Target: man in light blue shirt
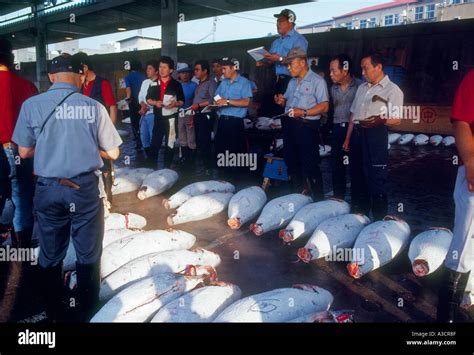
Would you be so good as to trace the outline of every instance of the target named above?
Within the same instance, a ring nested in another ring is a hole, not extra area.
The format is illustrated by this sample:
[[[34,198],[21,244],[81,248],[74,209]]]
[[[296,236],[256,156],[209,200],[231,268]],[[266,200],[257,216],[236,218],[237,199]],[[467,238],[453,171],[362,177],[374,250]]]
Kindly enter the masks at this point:
[[[278,14],[273,14],[277,19],[277,29],[279,36],[273,41],[269,50],[269,54],[265,55],[265,60],[261,62],[257,62],[257,66],[261,66],[267,64],[274,64],[277,78],[277,84],[275,88],[275,94],[281,94],[285,93],[288,84],[291,79],[291,76],[284,61],[292,48],[299,48],[303,49],[305,54],[307,53],[308,45],[308,41],[299,33],[295,29],[296,14],[292,10],[284,9]]]
[[[243,118],[247,116],[248,108],[251,98],[253,97],[251,84],[249,80],[241,76],[236,70],[235,59],[224,58],[221,62],[223,70],[224,77],[216,91],[215,96],[217,98],[216,103],[219,107],[218,116],[219,114],[217,133],[215,141],[216,153],[240,153],[244,151],[244,127]]]
[[[305,52],[303,48],[293,48],[285,60],[292,78],[284,95],[275,95],[275,102],[288,112],[288,117],[284,117],[281,121],[286,122],[286,128],[283,133],[284,137],[284,159],[287,166],[291,184],[294,192],[301,192],[301,181],[303,181],[303,193],[310,193],[315,201],[324,199],[321,171],[319,167],[320,158],[319,153],[319,121],[322,114],[327,112],[329,108],[329,101],[327,84],[321,77],[309,69]]]
[[[99,195],[99,180],[97,170],[103,166],[102,158],[116,160],[119,155],[119,146],[122,142],[105,107],[97,101],[80,93],[82,65],[66,52],[52,60],[49,72],[50,80],[54,83],[48,91],[29,99],[23,104],[13,136],[13,140],[18,146],[19,153],[22,158],[30,158],[34,156],[34,168],[37,179],[34,200],[40,246],[39,264],[41,269],[42,285],[46,302],[46,312],[49,322],[57,322],[61,303],[62,285],[62,262],[66,254],[71,238],[77,258],[76,269],[77,273],[79,314],[84,317],[83,321],[88,321],[97,307],[100,282],[99,266],[104,230],[104,210]]]

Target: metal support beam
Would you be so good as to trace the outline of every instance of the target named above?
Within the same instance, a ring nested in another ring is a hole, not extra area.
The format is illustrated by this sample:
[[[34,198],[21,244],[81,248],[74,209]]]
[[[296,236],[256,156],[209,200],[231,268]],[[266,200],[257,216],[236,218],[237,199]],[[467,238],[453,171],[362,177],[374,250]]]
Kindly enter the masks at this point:
[[[36,85],[39,91],[42,92],[47,90],[49,86],[49,81],[47,75],[47,51],[46,30],[46,26],[37,15],[37,11],[39,10],[41,5],[32,5],[32,11],[35,15],[35,26],[34,30],[35,34],[36,65]]]
[[[170,56],[177,64],[177,32],[178,28],[177,24],[178,18],[178,0],[161,0],[161,23],[162,25],[161,30],[162,44],[161,55]]]

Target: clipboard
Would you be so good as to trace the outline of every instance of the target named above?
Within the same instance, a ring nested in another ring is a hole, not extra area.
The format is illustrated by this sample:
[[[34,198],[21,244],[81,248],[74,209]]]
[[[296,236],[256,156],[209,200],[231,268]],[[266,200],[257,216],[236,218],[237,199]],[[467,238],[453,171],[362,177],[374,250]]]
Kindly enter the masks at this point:
[[[248,50],[247,53],[256,61],[260,61],[265,60],[264,54],[269,54],[269,53],[263,46],[261,47],[260,47]]]

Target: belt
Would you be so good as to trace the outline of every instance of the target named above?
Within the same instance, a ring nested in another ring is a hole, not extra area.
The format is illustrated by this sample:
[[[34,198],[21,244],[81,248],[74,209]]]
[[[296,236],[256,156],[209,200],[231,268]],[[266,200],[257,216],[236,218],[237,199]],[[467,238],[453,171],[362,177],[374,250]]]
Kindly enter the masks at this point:
[[[341,123],[333,123],[335,126],[346,127],[348,124],[349,123],[343,122]]]
[[[227,119],[231,118],[232,119],[243,119],[243,118],[235,116],[226,115],[222,115],[218,117],[220,118]]]
[[[70,180],[73,179],[74,179],[92,174],[96,175],[94,171],[90,171],[92,172],[88,172],[82,173],[76,176],[69,179],[67,178],[56,178],[40,177],[38,178],[49,180],[58,180],[59,185],[64,186],[68,186],[78,190],[80,189],[80,185],[77,184]]]

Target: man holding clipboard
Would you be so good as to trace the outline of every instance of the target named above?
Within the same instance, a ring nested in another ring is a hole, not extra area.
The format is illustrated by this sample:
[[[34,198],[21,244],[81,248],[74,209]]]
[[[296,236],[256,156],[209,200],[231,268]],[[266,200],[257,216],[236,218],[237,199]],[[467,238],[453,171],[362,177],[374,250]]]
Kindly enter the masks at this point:
[[[306,54],[307,53],[308,43],[304,37],[295,30],[296,15],[292,10],[284,9],[278,14],[273,14],[277,19],[277,29],[279,36],[273,42],[268,53],[263,54],[264,59],[261,61],[257,61],[257,66],[262,66],[274,64],[276,76],[275,95],[285,93],[289,82],[291,80],[291,76],[287,68],[287,65],[283,63],[291,49],[296,48],[302,48]],[[282,113],[281,111],[274,114]]]

